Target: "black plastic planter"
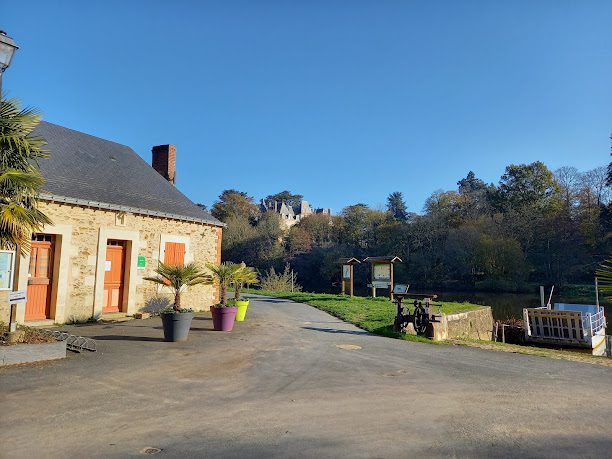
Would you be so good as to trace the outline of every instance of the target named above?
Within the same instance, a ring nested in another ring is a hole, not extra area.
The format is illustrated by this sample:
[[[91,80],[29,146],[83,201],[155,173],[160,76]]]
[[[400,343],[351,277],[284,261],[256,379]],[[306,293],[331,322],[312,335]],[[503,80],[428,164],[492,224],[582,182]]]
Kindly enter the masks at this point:
[[[188,340],[187,339],[194,313],[170,313],[168,314],[161,314],[164,334],[164,340],[172,342]]]

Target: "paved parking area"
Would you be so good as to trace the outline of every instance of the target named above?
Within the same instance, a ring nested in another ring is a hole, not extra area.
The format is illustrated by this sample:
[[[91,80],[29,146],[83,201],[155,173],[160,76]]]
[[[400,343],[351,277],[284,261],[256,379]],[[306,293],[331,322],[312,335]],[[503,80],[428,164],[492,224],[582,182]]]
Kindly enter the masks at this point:
[[[98,339],[98,353],[71,354],[65,361],[0,369],[0,458],[66,458],[143,456],[146,448],[159,448],[158,457],[407,457],[419,455],[427,457],[610,457],[612,449],[612,370],[607,367],[459,347],[431,345],[394,340],[371,335],[308,306],[277,299],[253,299],[246,322],[237,324],[232,334],[213,332],[209,314],[196,317],[187,343],[164,343],[159,319],[65,328]]]

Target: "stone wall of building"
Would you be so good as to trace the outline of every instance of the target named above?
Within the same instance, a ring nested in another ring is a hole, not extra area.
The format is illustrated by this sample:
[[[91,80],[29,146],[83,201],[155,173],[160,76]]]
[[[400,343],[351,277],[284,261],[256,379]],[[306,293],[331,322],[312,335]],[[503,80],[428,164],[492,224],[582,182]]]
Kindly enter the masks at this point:
[[[69,257],[66,287],[58,285],[57,289],[66,289],[65,305],[62,314],[64,319],[56,317],[56,322],[66,322],[87,320],[95,315],[95,285],[104,279],[96,279],[100,274],[98,255],[99,251],[99,239],[101,234],[115,235],[122,231],[134,233],[137,241],[132,243],[131,252],[132,256],[144,256],[146,260],[146,268],[137,270],[134,279],[128,279],[136,284],[132,291],[130,313],[145,310],[154,310],[170,303],[173,296],[164,288],[143,279],[143,277],[152,276],[163,251],[163,240],[170,241],[174,238],[187,241],[188,247],[185,262],[195,261],[203,267],[207,263],[216,263],[220,262],[221,228],[210,225],[128,213],[122,214],[114,211],[56,203],[42,202],[40,208],[57,225],[68,226],[71,233],[69,244],[62,244],[60,251]],[[201,311],[206,310],[216,301],[217,289],[214,285],[198,285],[188,289],[182,296],[182,306]],[[6,299],[6,292],[1,292],[0,320],[4,321],[8,320],[8,307]]]
[[[10,307],[8,303],[8,291],[0,291],[0,322],[8,323],[10,314]]]

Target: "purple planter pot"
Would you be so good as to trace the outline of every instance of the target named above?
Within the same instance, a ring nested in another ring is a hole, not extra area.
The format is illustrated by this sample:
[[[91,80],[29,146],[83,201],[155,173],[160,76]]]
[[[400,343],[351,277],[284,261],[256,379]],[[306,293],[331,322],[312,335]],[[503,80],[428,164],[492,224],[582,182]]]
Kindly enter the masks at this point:
[[[236,314],[237,310],[237,307],[221,307],[221,308],[212,306],[211,309],[212,318],[213,322],[214,330],[219,331],[231,331],[233,328]]]

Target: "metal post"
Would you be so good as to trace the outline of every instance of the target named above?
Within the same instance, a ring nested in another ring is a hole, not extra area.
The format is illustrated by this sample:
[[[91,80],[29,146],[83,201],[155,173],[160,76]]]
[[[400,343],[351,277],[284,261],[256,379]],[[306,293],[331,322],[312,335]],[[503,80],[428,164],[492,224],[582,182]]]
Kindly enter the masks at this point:
[[[291,273],[291,291],[293,294],[294,290],[294,272],[292,268]]]
[[[598,279],[599,278],[595,277],[595,284],[596,296],[596,300],[597,312],[599,312],[600,305],[599,301],[598,288]]]
[[[394,297],[393,293],[394,289],[394,266],[392,262],[390,265],[390,300],[393,301]]]
[[[544,308],[545,304],[545,295],[544,286],[540,286],[540,293],[541,307]]]
[[[554,290],[554,284],[551,288],[551,290],[547,305],[546,305],[548,309],[551,309],[551,302]]]
[[[374,282],[374,263],[371,263],[371,280],[372,284],[371,291],[371,295],[374,299],[376,296],[376,288]]]
[[[14,304],[10,304],[10,309],[9,328],[9,332],[15,332],[16,330],[16,320],[17,304],[13,303]]]
[[[344,295],[345,293],[345,288],[344,269],[344,265],[341,264],[341,294]]]

